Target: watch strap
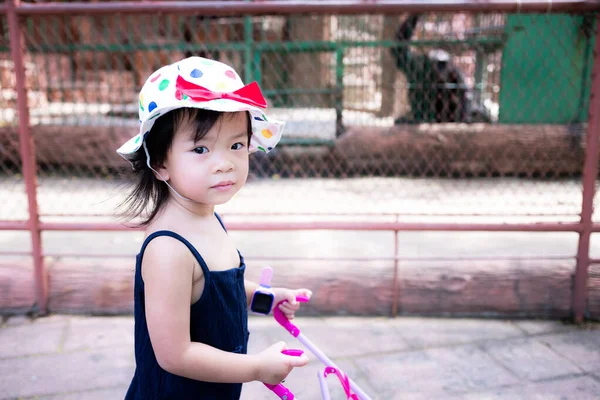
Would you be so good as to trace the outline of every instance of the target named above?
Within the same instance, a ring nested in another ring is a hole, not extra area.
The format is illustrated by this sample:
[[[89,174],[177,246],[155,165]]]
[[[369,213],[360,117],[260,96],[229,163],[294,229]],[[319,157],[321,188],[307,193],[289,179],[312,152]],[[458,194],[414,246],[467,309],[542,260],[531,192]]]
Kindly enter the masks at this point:
[[[266,267],[262,269],[261,276],[260,275],[259,285],[265,287],[270,288],[271,279],[272,277],[273,271],[271,267]]]

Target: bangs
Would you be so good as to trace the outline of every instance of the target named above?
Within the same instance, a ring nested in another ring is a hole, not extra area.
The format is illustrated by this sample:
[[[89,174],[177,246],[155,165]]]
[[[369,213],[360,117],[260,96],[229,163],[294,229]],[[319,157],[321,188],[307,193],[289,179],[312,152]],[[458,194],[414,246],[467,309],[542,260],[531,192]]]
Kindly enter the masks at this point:
[[[182,108],[175,111],[174,131],[178,131],[180,129],[187,129],[189,134],[189,139],[195,143],[196,143],[203,139],[207,134],[215,125],[220,123],[225,117],[233,119],[235,117],[235,113],[192,108]],[[248,140],[249,142],[252,135],[251,117],[249,112],[245,112],[247,119],[247,126]]]
[[[182,108],[175,111],[174,130],[176,132],[182,129],[188,130],[190,140],[197,142],[204,138],[207,134],[223,116],[224,113],[216,111],[193,108]]]

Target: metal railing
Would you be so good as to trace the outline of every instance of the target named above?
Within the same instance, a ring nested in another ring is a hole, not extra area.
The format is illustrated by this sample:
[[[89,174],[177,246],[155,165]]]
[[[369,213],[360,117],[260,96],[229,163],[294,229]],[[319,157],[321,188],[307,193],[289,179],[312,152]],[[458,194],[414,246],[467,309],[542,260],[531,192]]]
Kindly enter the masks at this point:
[[[350,48],[369,47],[391,48],[399,44],[391,40],[382,40],[354,42],[318,41],[287,43],[266,43],[254,41],[250,16],[304,14],[318,15],[397,14],[408,12],[430,13],[475,12],[530,13],[579,13],[600,11],[600,1],[526,1],[489,0],[485,2],[475,1],[387,1],[383,0],[363,1],[210,1],[164,2],[26,3],[15,0],[7,0],[0,8],[0,14],[5,15],[9,34],[10,54],[14,66],[19,145],[23,180],[26,188],[28,220],[0,220],[0,230],[25,230],[30,232],[38,310],[43,313],[47,310],[48,283],[41,237],[41,231],[130,230],[118,222],[57,222],[41,220],[38,205],[38,162],[31,121],[25,60],[27,50],[24,35],[27,30],[23,18],[52,16],[153,14],[166,13],[175,15],[191,13],[218,16],[244,16],[245,39],[242,43],[206,44],[202,50],[235,50],[244,54],[244,69],[247,79],[262,80],[261,58],[267,52],[328,52],[334,54],[333,87],[315,93],[334,96],[335,124],[335,138],[323,140],[296,138],[289,139],[291,144],[304,144],[308,146],[333,143],[342,134],[344,107],[344,57]],[[572,310],[575,321],[583,321],[586,312],[589,264],[600,262],[590,258],[590,237],[593,232],[600,232],[600,224],[594,223],[593,215],[596,179],[598,175],[598,141],[600,125],[600,34],[596,30],[590,93],[589,118],[586,126],[581,202],[578,221],[473,223],[390,222],[371,223],[359,222],[233,222],[227,226],[232,230],[325,230],[390,231],[396,233],[406,231],[484,231],[507,232],[575,232],[579,234],[579,241],[573,291]],[[301,88],[265,90],[268,96],[296,95]],[[397,293],[399,255],[397,245],[395,251],[394,289],[395,297]],[[480,46],[489,39],[475,39],[460,40],[454,44]],[[427,46],[440,41],[417,40],[414,45]],[[392,314],[397,314],[397,301],[393,302]],[[83,47],[72,47],[65,51],[76,51]],[[120,51],[136,50],[124,46]],[[93,45],[85,50],[98,50]]]

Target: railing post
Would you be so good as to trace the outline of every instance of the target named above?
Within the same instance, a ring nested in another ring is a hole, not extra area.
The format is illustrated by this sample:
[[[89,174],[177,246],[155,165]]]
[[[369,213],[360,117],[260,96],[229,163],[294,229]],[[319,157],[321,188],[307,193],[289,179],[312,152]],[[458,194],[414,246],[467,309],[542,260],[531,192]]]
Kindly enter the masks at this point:
[[[48,284],[42,252],[40,225],[37,200],[37,184],[35,150],[33,138],[31,133],[25,76],[23,31],[20,20],[16,10],[21,0],[7,0],[6,5],[11,54],[14,65],[16,83],[19,130],[19,136],[20,154],[22,162],[22,170],[28,198],[29,219],[27,224],[31,234],[32,253],[34,268],[34,275],[37,310],[41,315],[47,313]]]
[[[253,28],[252,17],[248,16],[244,16],[244,27],[245,57],[245,62],[244,81],[248,84],[254,80],[254,51]]]
[[[399,231],[394,229],[394,270],[392,294],[392,317],[396,317],[398,314],[399,290],[399,279],[400,281],[399,272],[399,242],[398,244],[399,236]],[[397,217],[396,220],[397,223]]]
[[[584,319],[587,305],[588,289],[587,285],[590,260],[589,248],[593,223],[592,219],[596,181],[598,174],[598,156],[600,129],[600,13],[596,18],[596,28],[595,45],[593,57],[594,60],[592,74],[588,125],[586,139],[585,161],[583,175],[583,189],[581,219],[582,229],[580,233],[574,284],[572,308],[575,322],[580,323]]]
[[[344,71],[344,55],[345,47],[338,45],[336,48],[336,73],[335,96],[336,124],[336,138],[343,134],[343,103],[344,85],[343,81]]]

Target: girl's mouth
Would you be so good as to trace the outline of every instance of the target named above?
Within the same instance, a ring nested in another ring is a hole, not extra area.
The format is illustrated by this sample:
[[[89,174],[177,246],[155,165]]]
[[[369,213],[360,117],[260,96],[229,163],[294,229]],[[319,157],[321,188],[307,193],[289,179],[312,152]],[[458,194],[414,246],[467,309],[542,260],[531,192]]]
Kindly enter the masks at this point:
[[[218,184],[211,187],[213,189],[220,191],[226,191],[230,189],[234,186],[234,182],[230,181],[222,181],[224,182],[219,182]]]

